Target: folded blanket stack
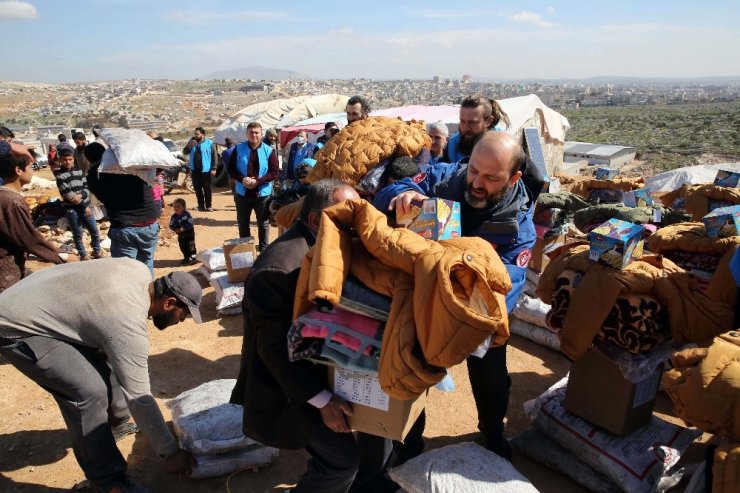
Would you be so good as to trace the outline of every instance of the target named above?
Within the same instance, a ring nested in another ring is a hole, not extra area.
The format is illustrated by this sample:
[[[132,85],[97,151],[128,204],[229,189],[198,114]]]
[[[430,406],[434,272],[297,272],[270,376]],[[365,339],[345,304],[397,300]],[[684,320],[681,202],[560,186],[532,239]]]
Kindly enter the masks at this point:
[[[516,334],[543,346],[558,350],[560,345],[556,331],[551,330],[547,322],[547,315],[551,308],[548,304],[543,303],[535,294],[540,274],[532,269],[527,270],[525,287],[509,319],[509,328],[511,333]]]
[[[195,272],[210,282],[214,290],[216,297],[216,305],[217,313],[223,316],[234,315],[238,315],[242,313],[241,307],[244,294],[244,283],[229,283],[226,267],[226,261],[223,248],[218,247],[199,251],[196,256],[197,260],[201,262],[201,267]]]

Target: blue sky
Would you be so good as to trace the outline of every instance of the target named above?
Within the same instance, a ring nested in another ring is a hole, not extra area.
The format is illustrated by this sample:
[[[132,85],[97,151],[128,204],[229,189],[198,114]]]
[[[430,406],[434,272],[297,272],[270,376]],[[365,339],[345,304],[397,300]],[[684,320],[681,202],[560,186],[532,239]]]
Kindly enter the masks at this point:
[[[502,79],[613,76],[668,77],[740,76],[740,5],[737,0],[715,1],[535,1],[376,1],[356,2],[327,0],[254,2],[217,0],[188,1],[126,0],[44,0],[12,1],[0,0],[0,31],[7,47],[0,65],[0,80],[59,82],[132,78],[195,78],[213,71],[254,65],[293,70],[318,78],[401,78],[458,77],[462,74]]]

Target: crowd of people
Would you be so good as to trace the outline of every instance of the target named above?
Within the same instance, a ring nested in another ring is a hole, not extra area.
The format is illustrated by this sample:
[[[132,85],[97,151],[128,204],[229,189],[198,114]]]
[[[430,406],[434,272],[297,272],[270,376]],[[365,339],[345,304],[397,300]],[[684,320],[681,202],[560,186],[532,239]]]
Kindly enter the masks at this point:
[[[31,180],[33,156],[24,147],[0,140],[0,214],[0,353],[21,372],[54,395],[67,424],[77,460],[90,482],[103,491],[134,491],[114,439],[140,429],[163,460],[166,472],[188,472],[193,459],[170,434],[149,389],[147,317],[161,330],[191,316],[198,322],[201,287],[191,275],[177,271],[152,281],[161,207],[152,186],[134,175],[98,173],[105,146],[104,142],[87,143],[84,134],[73,134],[74,148],[61,139],[50,151],[49,162],[55,174],[79,256],[59,251],[38,235],[19,190]],[[252,211],[256,221],[259,255],[246,282],[243,306],[244,336],[241,365],[231,401],[244,406],[244,434],[270,446],[307,450],[312,459],[294,492],[396,491],[385,470],[423,452],[426,415],[422,413],[403,444],[364,434],[351,435],[347,419],[352,406],[326,388],[326,368],[305,361],[289,362],[286,346],[296,286],[303,259],[315,241],[322,210],[336,203],[361,199],[354,187],[330,178],[308,185],[305,179],[318,151],[341,130],[331,121],[315,145],[309,142],[305,131],[299,132],[280,168],[276,133],[254,121],[247,126],[244,142],[227,141],[222,154],[200,126],[182,150],[193,178],[199,212],[212,212],[211,180],[221,159],[232,181],[239,237],[252,236]],[[532,218],[535,195],[523,177],[525,154],[517,139],[504,132],[509,120],[494,101],[478,95],[466,98],[460,108],[460,130],[448,139],[447,126],[439,122],[427,126],[432,145],[415,158],[399,158],[389,164],[383,188],[370,200],[381,212],[408,211],[413,202],[431,196],[460,202],[462,235],[482,238],[494,245],[510,276],[513,287],[505,299],[510,312],[523,287],[527,262],[536,238]],[[479,424],[486,448],[510,459],[512,451],[503,433],[511,386],[504,344],[467,361]],[[110,258],[46,269],[29,276],[24,265],[28,253],[56,265],[90,258],[82,242],[83,227],[90,233],[93,259],[103,256],[90,202],[93,198],[103,203],[110,223]],[[288,190],[303,199],[298,220],[273,243],[269,242],[271,202]],[[184,200],[178,199],[168,226],[177,234],[184,264],[194,263],[196,226]],[[346,104],[348,126],[370,117],[372,110],[365,97],[353,96]],[[74,284],[75,290],[55,291],[54,286]],[[31,309],[22,301],[32,296],[38,301]],[[106,311],[90,310],[90,306],[106,306]]]

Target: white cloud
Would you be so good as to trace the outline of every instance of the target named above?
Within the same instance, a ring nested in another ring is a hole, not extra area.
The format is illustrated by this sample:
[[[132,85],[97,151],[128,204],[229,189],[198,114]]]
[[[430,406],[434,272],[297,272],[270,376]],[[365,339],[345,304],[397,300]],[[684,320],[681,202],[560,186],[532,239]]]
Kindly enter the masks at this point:
[[[35,19],[39,16],[36,7],[30,3],[27,2],[11,0],[12,1],[0,1],[0,19]]]
[[[210,12],[176,11],[172,11],[167,14],[166,18],[172,21],[187,24],[206,24],[220,22],[226,20],[237,22],[266,19],[274,19],[287,17],[287,12],[275,11],[246,11],[222,13]]]
[[[538,14],[526,11],[522,11],[519,13],[508,17],[509,20],[517,22],[529,23],[541,28],[550,28],[555,26],[554,24],[543,20],[540,14]]]
[[[556,13],[555,8],[551,5],[550,4],[547,8],[547,14],[552,16],[553,15]]]

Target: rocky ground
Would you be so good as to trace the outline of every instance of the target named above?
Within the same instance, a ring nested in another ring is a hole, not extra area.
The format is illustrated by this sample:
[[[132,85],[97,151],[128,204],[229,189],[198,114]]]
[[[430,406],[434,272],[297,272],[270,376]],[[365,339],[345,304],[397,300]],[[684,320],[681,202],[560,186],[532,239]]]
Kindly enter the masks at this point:
[[[48,394],[0,357],[0,492],[34,492],[65,491],[84,478],[73,456],[64,423],[54,401]],[[170,415],[163,401],[200,384],[217,378],[237,378],[243,333],[241,316],[217,317],[213,288],[204,284],[203,325],[196,325],[190,320],[161,332],[150,326],[151,345],[150,372],[153,392],[168,420]],[[243,471],[232,476],[197,481],[165,475],[161,463],[142,435],[128,436],[118,444],[130,467],[130,475],[159,492],[245,492],[282,491],[291,487],[303,473],[307,455],[301,451],[284,451],[275,463],[258,471]],[[508,363],[513,383],[506,435],[511,437],[526,429],[530,424],[522,409],[522,402],[535,397],[566,374],[570,365],[565,356],[513,335],[508,346]],[[427,449],[478,439],[476,413],[465,366],[461,365],[450,370],[458,388],[453,393],[445,394],[432,389],[429,395],[426,435]],[[222,189],[215,192],[213,213],[192,212],[196,220],[196,242],[199,249],[221,246],[224,240],[237,236],[235,209],[229,191]],[[513,464],[543,492],[578,492],[585,491],[566,477],[515,453]],[[180,253],[176,242],[166,238],[156,252],[155,273],[159,276],[176,269],[194,272],[198,266],[179,267]],[[195,202],[194,195],[176,192],[165,197],[166,202],[182,196],[192,208]],[[665,395],[659,395],[657,410],[664,417],[671,407]],[[35,264],[33,268],[46,268],[45,264]],[[168,219],[171,208],[163,213]]]

